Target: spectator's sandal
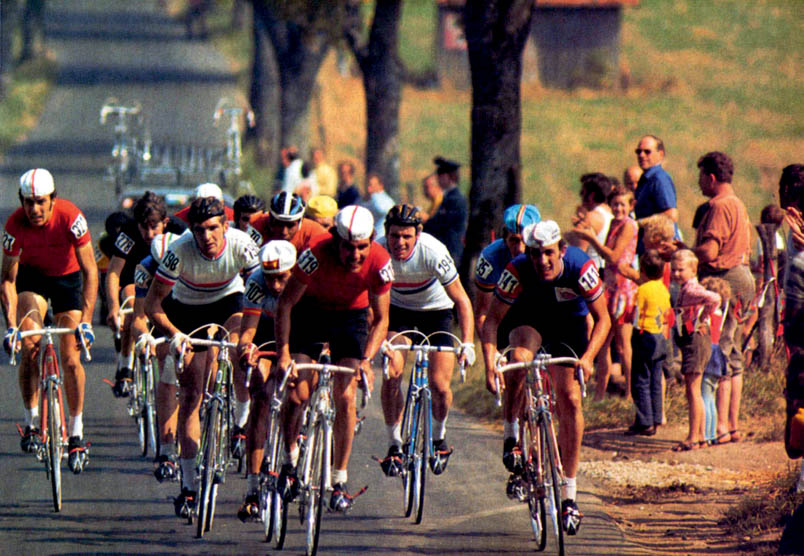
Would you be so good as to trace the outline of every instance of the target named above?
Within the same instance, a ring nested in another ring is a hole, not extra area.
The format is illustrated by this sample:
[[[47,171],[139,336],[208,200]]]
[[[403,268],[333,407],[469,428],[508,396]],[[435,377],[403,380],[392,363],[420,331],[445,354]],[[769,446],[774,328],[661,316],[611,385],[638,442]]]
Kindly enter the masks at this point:
[[[676,452],[689,451],[694,450],[699,448],[699,442],[693,442],[689,443],[685,442],[680,442],[672,448],[672,451]]]

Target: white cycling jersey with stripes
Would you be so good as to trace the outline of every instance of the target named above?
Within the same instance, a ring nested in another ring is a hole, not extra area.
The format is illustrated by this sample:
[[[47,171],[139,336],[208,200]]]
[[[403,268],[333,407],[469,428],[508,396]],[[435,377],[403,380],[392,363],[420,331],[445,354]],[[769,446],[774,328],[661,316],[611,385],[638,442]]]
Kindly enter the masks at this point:
[[[225,243],[221,253],[212,259],[205,257],[198,248],[192,234],[185,234],[171,244],[159,265],[155,278],[173,286],[172,295],[179,302],[190,305],[203,305],[213,303],[232,293],[243,293],[244,283],[240,273],[251,274],[259,265],[256,245],[246,233],[231,227],[224,234]]]

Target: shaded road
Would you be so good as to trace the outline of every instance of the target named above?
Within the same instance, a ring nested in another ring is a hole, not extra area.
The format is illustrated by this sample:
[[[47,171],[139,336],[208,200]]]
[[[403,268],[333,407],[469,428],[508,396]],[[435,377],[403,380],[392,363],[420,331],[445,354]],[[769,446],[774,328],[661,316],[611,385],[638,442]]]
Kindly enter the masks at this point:
[[[95,235],[115,203],[112,185],[103,176],[113,132],[98,125],[98,111],[106,97],[115,96],[122,101],[140,100],[151,119],[154,140],[167,144],[214,142],[221,132],[212,128],[211,113],[219,96],[233,94],[233,80],[222,57],[204,43],[183,41],[183,27],[161,15],[150,2],[55,0],[48,2],[47,35],[60,67],[58,82],[38,126],[24,142],[10,150],[0,166],[0,214],[4,219],[17,206],[16,185],[19,174],[33,166],[45,166],[54,173],[59,194],[86,210]],[[149,459],[138,457],[133,422],[125,413],[125,402],[114,399],[101,378],[114,376],[110,332],[98,326],[98,340],[87,373],[87,400],[84,420],[86,437],[92,442],[90,467],[80,476],[64,473],[64,508],[60,514],[53,514],[48,483],[40,463],[20,452],[16,425],[22,413],[14,370],[5,365],[7,387],[0,391],[0,534],[0,545],[5,553],[57,554],[206,554],[271,552],[257,524],[242,525],[234,516],[246,487],[243,478],[230,474],[220,492],[215,528],[203,541],[194,540],[194,530],[175,517],[169,497],[177,495],[177,485],[156,483]],[[424,524],[417,526],[402,517],[402,496],[399,481],[385,478],[370,457],[385,453],[385,429],[375,400],[361,435],[357,438],[350,468],[351,489],[370,486],[347,517],[325,514],[321,540],[322,552],[348,554],[452,554],[521,553],[532,550],[526,507],[507,500],[504,494],[506,476],[499,460],[501,440],[497,434],[454,411],[449,420],[449,439],[457,448],[445,475],[428,477]],[[600,509],[600,501],[582,489],[579,503],[586,515],[580,536],[567,540],[570,554],[644,553],[624,542],[621,532]],[[303,538],[297,520],[291,520],[285,553],[303,551]]]

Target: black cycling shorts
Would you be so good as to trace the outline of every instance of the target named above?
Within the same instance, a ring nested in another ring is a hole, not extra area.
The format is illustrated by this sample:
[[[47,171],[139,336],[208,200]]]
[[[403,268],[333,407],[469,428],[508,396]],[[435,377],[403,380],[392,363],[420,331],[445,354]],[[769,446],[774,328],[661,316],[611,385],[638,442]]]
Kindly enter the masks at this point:
[[[453,310],[449,309],[422,311],[407,309],[391,305],[389,315],[389,332],[399,332],[407,330],[417,330],[428,336],[435,332],[452,332]],[[454,340],[446,334],[435,334],[428,339],[431,346],[454,346]],[[418,334],[408,334],[407,336],[413,343],[418,344],[423,340],[422,336]]]
[[[234,314],[242,311],[243,301],[242,293],[232,293],[217,301],[203,305],[192,305],[179,302],[172,295],[165,298],[161,304],[170,322],[183,333],[188,334],[202,326],[213,323],[223,326],[228,319]],[[194,338],[208,339],[207,330],[203,330],[190,336]],[[194,351],[205,351],[207,348],[193,347]]]
[[[542,348],[552,357],[573,357],[580,358],[585,352],[589,343],[586,316],[571,315],[563,318],[559,315],[539,313],[538,309],[519,307],[515,304],[507,313],[498,330],[498,347],[500,351],[509,344],[508,336],[514,328],[525,325],[532,327],[542,336]]]
[[[315,360],[321,352],[321,344],[328,342],[333,363],[345,358],[362,359],[368,336],[368,309],[344,310],[324,310],[319,308],[314,301],[303,298],[292,310],[289,345],[291,353],[302,353]]]
[[[16,282],[16,287],[18,294],[22,292],[32,292],[41,296],[46,300],[50,301],[53,313],[57,314],[68,311],[75,310],[81,311],[83,307],[83,282],[81,270],[61,276],[43,276],[39,270],[19,264]]]

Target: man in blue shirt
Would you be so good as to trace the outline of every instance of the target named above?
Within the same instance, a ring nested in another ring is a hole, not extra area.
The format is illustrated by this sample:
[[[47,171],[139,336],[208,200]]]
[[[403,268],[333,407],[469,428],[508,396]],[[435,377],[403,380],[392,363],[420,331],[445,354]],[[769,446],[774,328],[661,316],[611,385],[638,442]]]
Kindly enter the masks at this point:
[[[368,197],[361,204],[371,212],[374,218],[375,228],[375,241],[385,236],[385,228],[384,224],[387,213],[396,204],[391,197],[385,190],[384,185],[378,174],[374,173],[368,173],[366,185]]]
[[[642,176],[639,180],[635,193],[635,202],[634,211],[637,222],[656,213],[664,213],[674,221],[676,239],[680,239],[677,223],[678,215],[675,186],[671,177],[661,166],[665,155],[664,145],[661,139],[653,135],[647,135],[642,137],[635,151],[638,163],[643,172]]]
[[[424,231],[434,236],[446,246],[458,268],[460,268],[460,262],[464,248],[464,235],[466,230],[468,214],[468,207],[466,199],[461,193],[458,187],[459,178],[458,171],[461,164],[438,156],[433,161],[436,166],[436,173],[439,184],[443,192],[443,199],[437,210],[427,221],[424,225]]]

